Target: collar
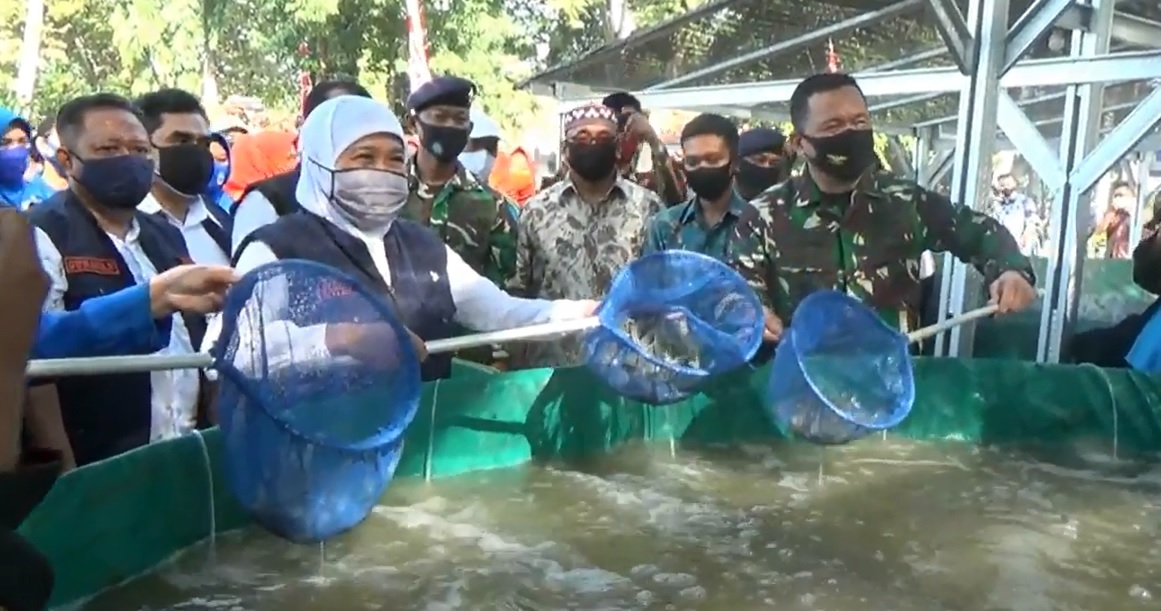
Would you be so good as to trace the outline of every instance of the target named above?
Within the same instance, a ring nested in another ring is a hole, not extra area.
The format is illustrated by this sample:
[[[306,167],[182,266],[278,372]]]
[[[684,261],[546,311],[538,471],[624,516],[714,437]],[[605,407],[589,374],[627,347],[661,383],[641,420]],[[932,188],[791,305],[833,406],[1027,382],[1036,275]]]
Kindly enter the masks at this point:
[[[824,194],[812,179],[809,166],[805,166],[801,174],[791,179],[797,195],[795,206],[802,207],[819,206],[822,202]],[[887,198],[878,179],[887,173],[875,169],[873,165],[856,183],[852,192],[852,200],[856,196],[881,201]]]
[[[147,214],[155,214],[160,213],[172,224],[178,227],[186,227],[198,225],[210,218],[209,212],[202,197],[190,197],[187,213],[184,219],[180,219],[174,216],[162,207],[158,200],[150,192],[137,208]]]
[[[699,198],[695,195],[685,203],[679,216],[679,223],[683,225],[687,225],[691,223],[700,216],[702,208],[699,203]],[[739,217],[743,209],[747,202],[735,191],[732,190],[732,194],[726,214],[728,216]]]
[[[618,173],[617,178],[611,187],[609,192],[605,196],[605,200],[609,199],[614,192],[618,192],[621,197],[627,198],[632,187],[635,183],[625,178]],[[566,173],[560,182],[562,194],[577,194],[576,188],[570,173]]]
[[[461,189],[466,190],[481,187],[479,181],[457,159],[456,164],[456,171],[452,178],[437,188],[435,193],[449,185]],[[421,178],[418,170],[417,155],[414,155],[407,160],[406,172],[412,189],[421,193],[430,191],[434,188],[426,184]]]

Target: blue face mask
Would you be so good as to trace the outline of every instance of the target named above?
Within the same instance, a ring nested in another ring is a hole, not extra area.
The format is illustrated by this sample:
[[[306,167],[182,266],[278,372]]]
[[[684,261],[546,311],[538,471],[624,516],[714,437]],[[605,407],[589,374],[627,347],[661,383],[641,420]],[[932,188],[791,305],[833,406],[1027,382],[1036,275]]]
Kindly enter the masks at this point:
[[[30,150],[26,145],[0,149],[0,186],[9,187],[21,187],[24,183],[24,177],[30,163]]]
[[[152,185],[155,167],[152,159],[139,155],[124,155],[100,158],[83,159],[71,152],[72,157],[82,162],[79,172],[72,177],[99,203],[110,208],[127,210],[136,208],[148,194]]]

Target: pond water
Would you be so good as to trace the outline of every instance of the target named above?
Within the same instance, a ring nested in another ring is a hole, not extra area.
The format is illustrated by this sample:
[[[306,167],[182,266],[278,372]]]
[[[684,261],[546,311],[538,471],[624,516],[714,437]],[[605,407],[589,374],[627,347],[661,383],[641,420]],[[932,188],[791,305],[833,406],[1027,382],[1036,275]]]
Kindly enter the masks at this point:
[[[431,482],[403,480],[394,484],[372,516],[357,529],[320,547],[291,545],[254,530],[231,533],[185,553],[157,572],[107,592],[81,607],[86,611],[175,610],[266,611],[636,610],[791,611],[1114,611],[1161,608],[1161,475],[1150,466],[1069,452],[1067,462],[1029,451],[983,449],[963,444],[870,440],[828,449],[794,444],[665,452],[652,447],[632,447],[581,465],[528,467]]]

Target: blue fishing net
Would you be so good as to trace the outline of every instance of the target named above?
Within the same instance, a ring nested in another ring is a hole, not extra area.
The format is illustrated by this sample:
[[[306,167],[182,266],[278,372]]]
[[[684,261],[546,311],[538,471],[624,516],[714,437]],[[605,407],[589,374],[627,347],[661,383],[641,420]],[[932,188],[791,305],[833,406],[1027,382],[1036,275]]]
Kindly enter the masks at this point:
[[[877,313],[850,296],[840,292],[823,291],[812,294],[802,301],[794,312],[792,323],[778,346],[769,382],[768,404],[774,419],[783,430],[814,443],[830,445],[846,443],[876,431],[894,427],[908,415],[914,401],[914,384],[911,358],[906,337],[884,323]]]
[[[622,396],[657,405],[669,404],[683,399],[698,391],[709,378],[747,364],[760,347],[764,325],[764,310],[754,291],[736,271],[713,258],[694,252],[671,250],[647,255],[631,263],[615,279],[597,314],[602,325],[586,336],[584,345],[586,365]]]
[[[391,479],[401,455],[404,431],[417,413],[420,390],[419,362],[407,334],[387,304],[339,271],[311,262],[290,260],[263,266],[249,273],[229,292],[222,314],[224,325],[213,355],[221,375],[218,415],[224,438],[225,475],[230,490],[257,523],[284,539],[301,542],[324,540],[354,526],[367,516]]]

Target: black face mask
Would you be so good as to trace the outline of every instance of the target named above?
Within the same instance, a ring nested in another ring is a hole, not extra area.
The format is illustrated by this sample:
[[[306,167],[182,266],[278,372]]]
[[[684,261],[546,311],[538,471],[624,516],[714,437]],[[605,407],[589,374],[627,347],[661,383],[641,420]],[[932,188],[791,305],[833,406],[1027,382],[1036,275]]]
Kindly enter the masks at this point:
[[[804,139],[811,143],[815,149],[815,155],[809,159],[817,169],[836,179],[844,181],[854,181],[876,162],[874,147],[874,133],[871,129],[861,130],[850,129],[825,137],[812,137],[803,135]]]
[[[763,166],[744,160],[740,163],[737,176],[737,181],[741,189],[749,194],[756,195],[785,180],[787,164],[785,158],[773,166]]]
[[[615,171],[617,151],[617,141],[612,141],[587,144],[570,142],[567,147],[569,168],[582,178],[591,181],[597,181],[608,177]]]
[[[204,194],[214,173],[214,160],[210,151],[206,146],[195,144],[181,144],[158,148],[158,174],[165,183],[175,191],[184,195],[193,196]]]
[[[446,164],[455,162],[467,145],[469,138],[469,132],[467,128],[431,125],[421,121],[421,143],[424,149],[439,161]]]
[[[721,197],[730,188],[732,179],[731,166],[727,164],[720,167],[700,167],[685,170],[687,183],[691,190],[699,197],[708,201],[714,201]]]

